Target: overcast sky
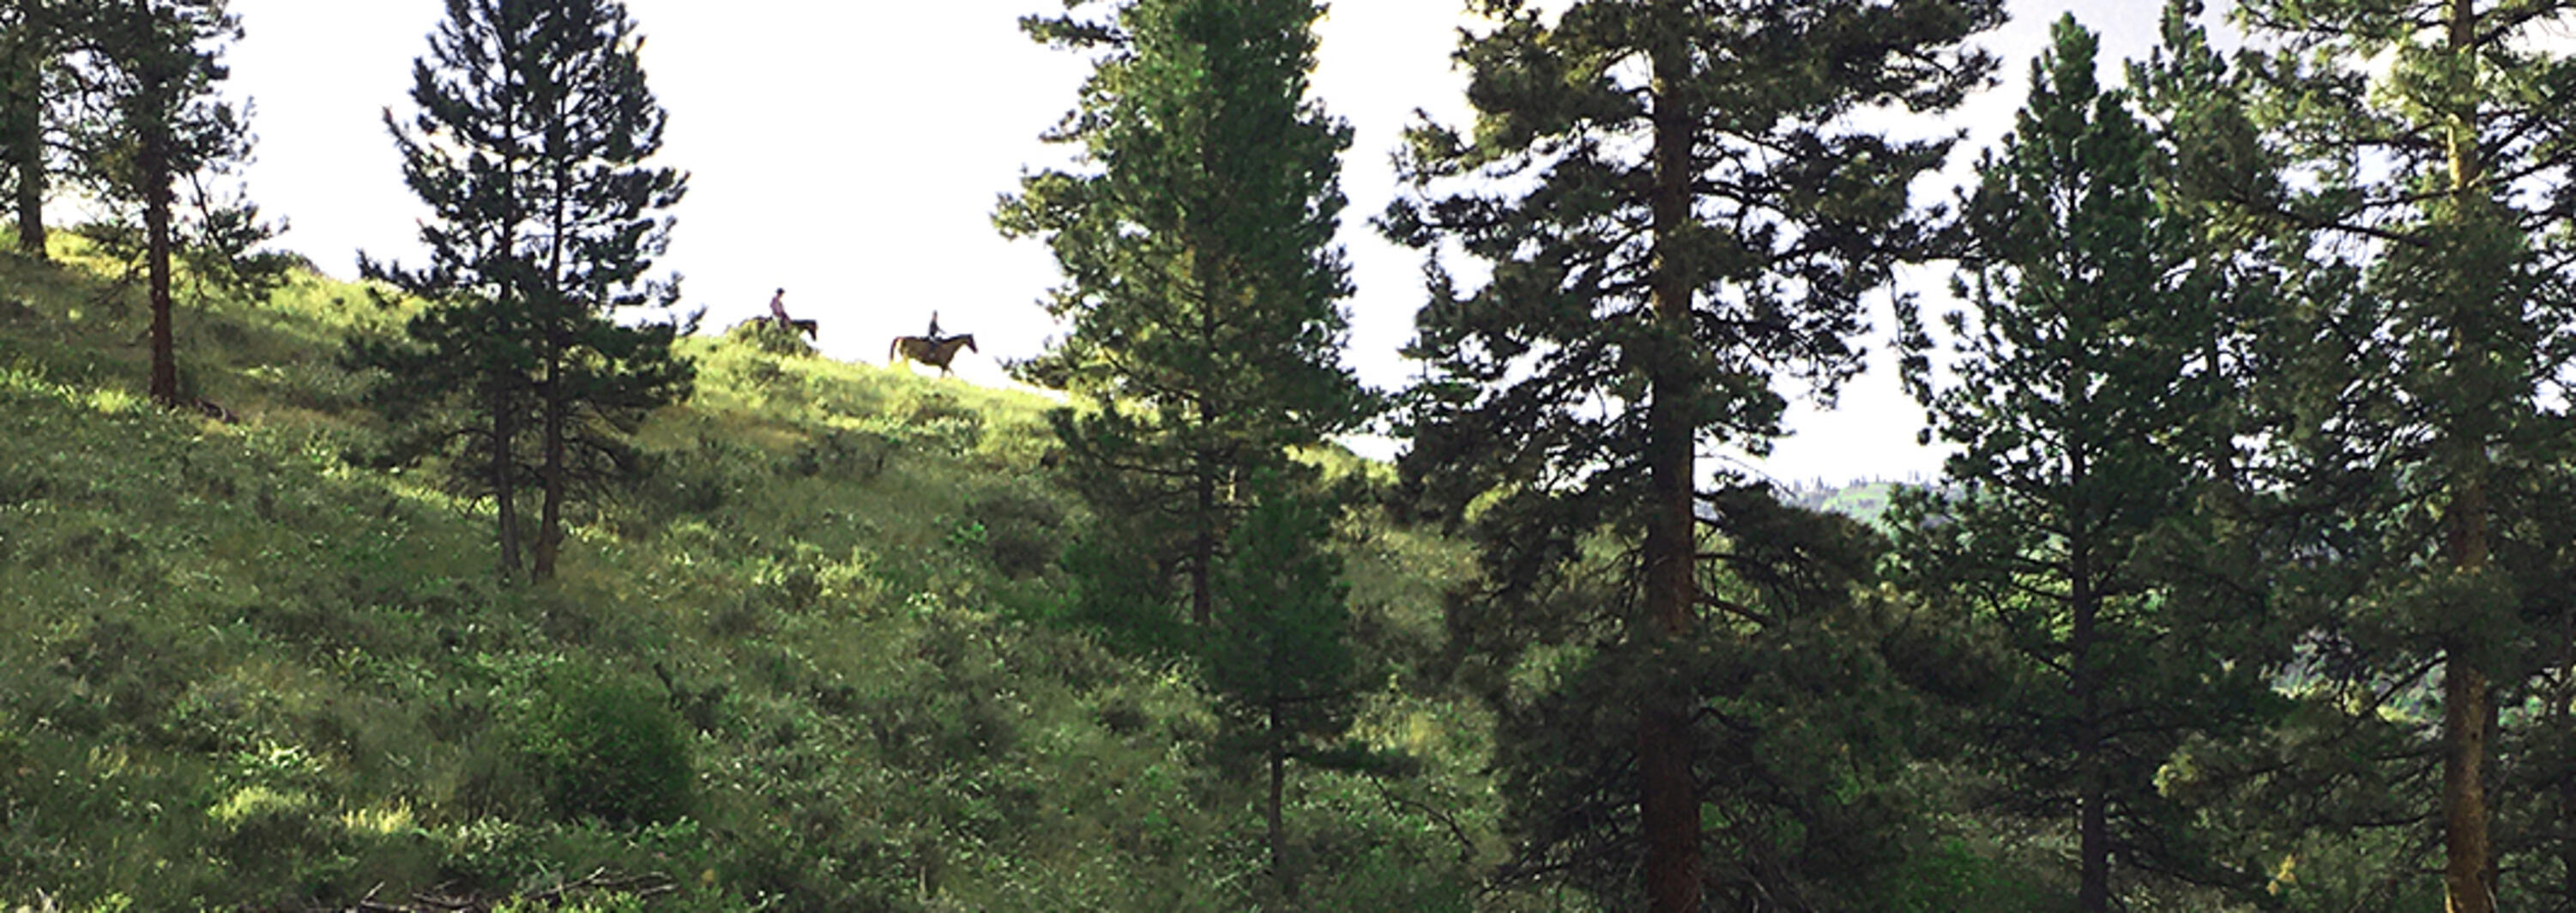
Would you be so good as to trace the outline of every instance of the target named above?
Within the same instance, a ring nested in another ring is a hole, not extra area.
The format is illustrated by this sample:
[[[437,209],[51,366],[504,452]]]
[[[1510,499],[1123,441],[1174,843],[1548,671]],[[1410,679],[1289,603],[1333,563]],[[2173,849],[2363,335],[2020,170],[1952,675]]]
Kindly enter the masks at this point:
[[[714,330],[764,312],[771,290],[784,286],[792,313],[821,320],[821,347],[833,357],[882,363],[891,336],[921,332],[934,308],[948,331],[976,333],[982,354],[960,356],[959,374],[988,384],[1004,381],[996,359],[1034,355],[1056,329],[1034,302],[1057,278],[1041,243],[1005,241],[992,230],[989,213],[1025,170],[1063,161],[1066,153],[1036,138],[1071,107],[1088,61],[1031,43],[1016,30],[1018,16],[1061,10],[1058,0],[937,0],[919,3],[628,0],[646,44],[647,78],[671,116],[663,162],[693,175],[663,268],[685,275],[684,302],[705,307]],[[409,71],[445,6],[434,0],[232,0],[249,36],[230,52],[229,96],[254,100],[258,159],[248,173],[252,198],[293,226],[280,245],[304,253],[334,277],[353,278],[357,251],[419,264],[416,221],[424,212],[400,181],[399,162],[380,119],[388,106],[407,119]],[[1324,24],[1315,92],[1358,133],[1342,175],[1349,201],[1342,238],[1355,272],[1350,360],[1369,384],[1392,388],[1415,373],[1398,355],[1422,296],[1418,257],[1380,241],[1365,225],[1394,192],[1389,156],[1415,108],[1461,123],[1463,79],[1449,68],[1461,0],[1337,0]],[[1933,474],[1939,455],[1914,444],[1921,414],[1882,369],[1849,386],[1832,414],[1802,408],[1789,438],[1757,469],[1783,482]],[[2013,23],[1979,40],[2004,58],[2000,85],[1951,118],[1972,135],[1956,156],[1963,161],[2003,132],[2024,94],[2027,66],[2057,15],[2070,10],[2103,36],[2105,69],[2152,46],[2160,0],[2012,0]],[[1929,295],[1948,282],[1946,270],[1914,274]]]

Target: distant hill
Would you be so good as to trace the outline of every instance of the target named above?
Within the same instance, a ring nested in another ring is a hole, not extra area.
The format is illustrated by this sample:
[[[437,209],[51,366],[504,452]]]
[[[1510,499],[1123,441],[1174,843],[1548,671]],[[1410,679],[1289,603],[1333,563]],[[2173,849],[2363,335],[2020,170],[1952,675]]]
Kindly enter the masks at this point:
[[[1783,489],[1780,496],[1785,503],[1805,509],[1843,514],[1873,525],[1879,525],[1890,504],[1893,495],[1898,489],[1919,483],[1883,481],[1861,481],[1842,485]]]

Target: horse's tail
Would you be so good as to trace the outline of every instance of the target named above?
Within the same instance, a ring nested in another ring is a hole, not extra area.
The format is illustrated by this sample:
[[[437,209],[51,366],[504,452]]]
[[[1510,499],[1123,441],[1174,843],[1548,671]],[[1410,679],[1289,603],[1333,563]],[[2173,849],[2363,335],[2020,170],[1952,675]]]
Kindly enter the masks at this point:
[[[890,366],[896,363],[898,354],[901,350],[904,337],[898,336],[891,341],[886,363]]]

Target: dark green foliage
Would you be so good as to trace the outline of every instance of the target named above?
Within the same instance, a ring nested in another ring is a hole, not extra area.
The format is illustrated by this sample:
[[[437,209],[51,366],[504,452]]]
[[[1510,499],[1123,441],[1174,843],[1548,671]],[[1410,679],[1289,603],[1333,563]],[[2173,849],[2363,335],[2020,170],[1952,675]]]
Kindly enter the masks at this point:
[[[1204,652],[1207,682],[1229,709],[1231,723],[1258,731],[1267,751],[1283,752],[1292,758],[1313,753],[1309,738],[1328,745],[1348,725],[1356,666],[1347,640],[1351,621],[1341,559],[1324,548],[1331,535],[1335,505],[1312,494],[1294,492],[1268,480],[1261,505],[1248,513],[1231,540],[1228,559],[1218,578],[1219,630],[1210,634]]]
[[[1094,526],[1064,553],[1074,592],[1059,617],[1140,656],[1190,657],[1225,711],[1220,761],[1267,767],[1268,858],[1281,903],[1298,891],[1284,822],[1286,765],[1336,740],[1351,720],[1347,613],[1334,561],[1321,549],[1330,515],[1277,481],[1290,473],[1289,450],[1359,426],[1373,407],[1340,358],[1348,270],[1331,242],[1342,205],[1338,160],[1352,133],[1306,94],[1323,7],[1312,0],[1127,0],[1115,3],[1069,3],[1064,17],[1024,19],[1024,30],[1050,45],[1101,53],[1077,111],[1049,140],[1079,144],[1092,171],[1033,174],[994,217],[1006,235],[1043,237],[1068,280],[1046,302],[1073,329],[1051,351],[1016,368],[1026,379],[1075,394],[1079,404],[1049,416],[1063,446],[1062,476],[1090,507]]]
[[[1633,758],[1640,694],[1680,690],[1724,738],[1709,738],[1693,759],[1708,842],[1707,903],[1718,909],[1759,909],[1765,901],[1796,909],[1877,909],[1889,893],[1906,891],[1928,830],[1904,786],[1906,765],[1926,749],[1933,708],[1909,686],[1948,666],[1915,619],[1864,590],[1883,544],[1852,520],[1781,507],[1759,490],[1734,490],[1714,499],[1739,536],[1707,543],[1715,560],[1701,577],[1712,604],[1726,608],[1684,641],[1646,646],[1621,637],[1604,619],[1614,608],[1618,542],[1595,539],[1560,584],[1530,599],[1491,594],[1452,609],[1452,621],[1478,657],[1464,672],[1497,713],[1497,763],[1516,855],[1500,872],[1503,885],[1566,884],[1586,890],[1606,909],[1635,909],[1645,901],[1636,873],[1637,782],[1622,769]]]
[[[1062,538],[1068,529],[1063,509],[1047,499],[1026,494],[1001,494],[982,499],[968,506],[967,513],[983,532],[982,543],[994,567],[1012,579],[1040,575],[1056,566]]]
[[[1233,534],[1215,583],[1216,625],[1201,635],[1202,678],[1216,700],[1223,730],[1216,744],[1230,762],[1250,761],[1265,770],[1270,790],[1266,806],[1270,863],[1282,902],[1295,902],[1303,860],[1291,860],[1284,811],[1288,766],[1357,767],[1372,759],[1344,742],[1362,685],[1351,644],[1351,621],[1340,557],[1325,551],[1338,505],[1327,499],[1285,486],[1276,474],[1265,473],[1254,480],[1256,503]]]
[[[1090,632],[1115,648],[1142,656],[1185,656],[1193,636],[1184,616],[1176,609],[1181,602],[1171,582],[1172,575],[1163,569],[1156,556],[1110,532],[1096,532],[1074,540],[1061,559],[1072,589],[1055,616],[1058,622]]]
[[[2273,181],[2213,181],[2203,190],[2237,218],[2305,239],[2280,255],[2312,279],[2275,332],[2321,353],[2315,360],[2289,362],[2275,400],[2296,419],[2263,456],[2283,482],[2282,526],[2306,569],[2284,579],[2278,598],[2309,613],[2306,695],[2358,718],[2340,729],[2405,728],[2420,752],[2377,759],[2407,774],[2377,773],[2410,795],[2417,846],[2441,848],[2445,905],[2458,913],[2517,908],[2542,890],[2531,878],[2565,853],[2521,837],[2538,831],[2520,820],[2544,785],[2517,783],[2523,743],[2544,731],[2526,703],[2559,656],[2566,629],[2565,558],[2549,531],[2567,514],[2564,376],[2576,337],[2576,300],[2565,269],[2576,211],[2567,189],[2576,62],[2544,36],[2576,3],[2402,3],[2257,0],[2238,7],[2257,50],[2239,58],[2251,75],[2241,114],[2262,142],[2209,144],[2243,162],[2278,161]],[[2438,776],[2422,777],[2426,757],[2439,759]]]
[[[1047,298],[1048,311],[1072,326],[1053,350],[1016,368],[1029,381],[1074,394],[1084,405],[1054,417],[1075,485],[1138,563],[1124,571],[1184,575],[1188,618],[1208,625],[1217,555],[1246,504],[1238,494],[1253,468],[1280,465],[1285,449],[1356,427],[1371,407],[1338,353],[1346,322],[1337,302],[1349,293],[1346,267],[1331,241],[1342,206],[1338,159],[1351,133],[1306,95],[1321,7],[1312,0],[1129,0],[1069,4],[1065,17],[1025,19],[1022,27],[1043,43],[1102,54],[1074,115],[1049,140],[1080,145],[1094,171],[1036,173],[994,216],[1005,235],[1044,238],[1068,280]]]
[[[1855,110],[1947,110],[1981,82],[1992,61],[1960,41],[2001,21],[2002,4],[1988,0],[1805,4],[1676,0],[1541,5],[1503,0],[1472,5],[1497,23],[1461,46],[1477,120],[1470,131],[1429,124],[1414,129],[1402,165],[1415,187],[1380,223],[1393,238],[1429,250],[1453,244],[1492,267],[1489,282],[1463,290],[1436,253],[1430,266],[1432,298],[1408,354],[1427,363],[1426,379],[1412,391],[1405,482],[1433,515],[1472,525],[1485,553],[1482,589],[1459,595],[1452,625],[1517,654],[1545,644],[1578,668],[1618,669],[1567,692],[1566,719],[1526,727],[1506,718],[1506,739],[1599,739],[1599,749],[1556,758],[1545,742],[1503,750],[1508,776],[1567,781],[1508,792],[1526,824],[1523,865],[1609,894],[1611,904],[1680,913],[1701,908],[1704,892],[1777,892],[1793,908],[1810,903],[1805,873],[1758,867],[1718,873],[1725,852],[1823,858],[1735,831],[1776,822],[1714,821],[1701,810],[1702,793],[1719,787],[1704,764],[1733,754],[1749,737],[1707,725],[1691,647],[1724,622],[1701,590],[1703,446],[1764,450],[1796,385],[1828,394],[1858,369],[1863,297],[1888,285],[1898,264],[1940,254],[1928,215],[1911,207],[1905,188],[1944,159],[1947,141],[1904,141],[1852,126]],[[1900,334],[1917,336],[1909,299],[1899,296]],[[1642,874],[1643,895],[1615,887]]]
[[[550,676],[517,727],[518,748],[540,777],[550,808],[564,819],[596,818],[621,827],[673,822],[690,810],[694,773],[678,716],[666,702],[664,691],[642,680],[580,667],[567,667]]]
[[[1908,585],[1962,628],[1993,639],[2004,655],[1971,752],[2000,776],[1998,807],[2071,827],[2077,841],[2078,909],[2112,910],[2144,874],[2253,888],[2263,873],[2231,871],[2156,782],[2169,757],[2194,738],[2233,739],[2257,723],[2271,690],[2243,644],[2279,635],[2237,601],[2202,603],[2165,585],[2151,540],[2173,526],[2189,526],[2196,494],[2224,482],[2199,461],[2219,445],[2194,434],[2205,413],[2227,397],[2226,376],[2207,365],[2220,293],[2190,286],[2184,227],[2157,192],[2167,154],[2132,112],[2126,93],[2097,86],[2096,38],[2068,15],[2054,25],[2055,46],[2032,64],[2028,102],[2001,148],[1987,157],[1966,217],[1975,253],[1962,283],[1976,312],[1951,314],[1957,382],[1929,400],[1935,430],[1960,448],[1946,463],[1946,496],[1915,492],[1896,523],[1906,542]]]
[[[72,30],[77,27],[81,5],[40,0],[13,0],[0,6],[0,187],[8,191],[6,198],[19,253],[40,260],[46,258],[44,208],[58,165],[47,144],[60,130],[63,113],[51,90],[61,87]]]
[[[539,580],[553,575],[570,504],[580,492],[636,472],[635,451],[621,440],[650,410],[687,396],[695,369],[671,351],[680,323],[620,323],[611,316],[622,309],[676,302],[677,286],[645,277],[667,242],[668,221],[657,216],[685,194],[684,175],[644,164],[661,145],[664,115],[644,81],[633,24],[615,0],[554,4],[451,0],[428,57],[416,62],[412,98],[421,111],[408,126],[385,114],[405,161],[405,180],[436,216],[421,228],[433,262],[418,271],[363,260],[362,271],[425,301],[429,309],[412,320],[406,342],[352,341],[351,362],[387,372],[394,380],[380,388],[379,408],[416,430],[393,457],[407,463],[432,453],[453,456],[464,491],[497,503],[502,574],[520,571],[519,503],[523,490],[542,496],[529,573]]]

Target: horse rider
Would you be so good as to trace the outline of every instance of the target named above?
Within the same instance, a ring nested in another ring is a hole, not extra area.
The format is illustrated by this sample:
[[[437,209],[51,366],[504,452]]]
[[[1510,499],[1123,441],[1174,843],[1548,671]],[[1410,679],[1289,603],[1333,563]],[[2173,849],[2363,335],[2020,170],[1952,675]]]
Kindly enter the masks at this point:
[[[935,345],[944,339],[939,321],[938,313],[935,309],[929,321],[928,331],[925,338]]]
[[[792,329],[793,323],[783,303],[784,289],[778,288],[769,304],[771,314],[777,325],[783,330]]]

